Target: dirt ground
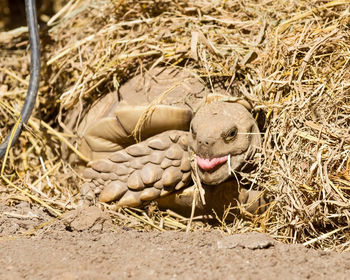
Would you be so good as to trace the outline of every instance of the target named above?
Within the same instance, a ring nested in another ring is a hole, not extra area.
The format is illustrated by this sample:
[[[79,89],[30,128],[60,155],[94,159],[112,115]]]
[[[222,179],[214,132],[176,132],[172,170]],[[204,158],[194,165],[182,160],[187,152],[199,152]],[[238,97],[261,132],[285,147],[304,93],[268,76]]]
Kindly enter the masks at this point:
[[[147,1],[131,1],[47,0],[38,2],[42,58],[42,75],[36,110],[15,148],[11,149],[0,179],[0,279],[266,279],[348,279],[350,270],[349,231],[350,208],[349,107],[349,1],[247,1]],[[313,244],[318,247],[347,249],[344,253],[309,249],[301,245],[285,245],[264,234],[255,232],[228,235],[219,230],[174,231],[137,231],[138,227],[116,226],[110,215],[94,207],[66,212],[60,220],[38,205],[43,202],[62,212],[75,208],[78,189],[75,176],[61,158],[62,140],[70,135],[59,124],[75,104],[87,109],[94,100],[116,89],[132,76],[158,65],[186,68],[200,77],[209,85],[217,80],[235,96],[244,96],[252,102],[261,121],[264,148],[262,164],[253,179],[275,200],[261,228],[282,238],[294,236],[301,242],[322,236],[327,238]],[[0,0],[0,97],[0,138],[4,138],[16,122],[25,94],[30,74],[28,36],[22,29],[12,32],[14,28],[25,24],[23,0]],[[6,179],[13,184],[10,188]]]
[[[166,279],[346,279],[350,272],[350,251],[342,254],[334,252],[316,251],[300,245],[287,245],[277,242],[267,235],[255,232],[228,236],[219,231],[198,231],[189,233],[172,231],[166,232],[141,232],[125,227],[115,227],[109,217],[95,206],[66,213],[62,219],[54,219],[38,207],[24,201],[15,206],[0,205],[1,214],[0,223],[0,279]]]

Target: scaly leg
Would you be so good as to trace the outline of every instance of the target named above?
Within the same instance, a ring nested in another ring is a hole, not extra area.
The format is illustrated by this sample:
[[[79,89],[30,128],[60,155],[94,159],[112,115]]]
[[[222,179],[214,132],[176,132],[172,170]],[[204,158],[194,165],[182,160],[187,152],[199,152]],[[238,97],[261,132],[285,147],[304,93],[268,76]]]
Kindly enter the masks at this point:
[[[97,195],[100,202],[109,202],[116,201],[117,206],[122,206],[137,207],[142,205],[147,202],[158,198],[180,189],[188,185],[191,179],[190,175],[191,171],[189,155],[187,150],[188,144],[188,132],[175,130],[171,131],[167,131],[120,151],[114,152],[108,158],[91,161],[88,165],[89,167],[84,170],[83,175],[86,181],[81,188],[82,196],[93,201]]]

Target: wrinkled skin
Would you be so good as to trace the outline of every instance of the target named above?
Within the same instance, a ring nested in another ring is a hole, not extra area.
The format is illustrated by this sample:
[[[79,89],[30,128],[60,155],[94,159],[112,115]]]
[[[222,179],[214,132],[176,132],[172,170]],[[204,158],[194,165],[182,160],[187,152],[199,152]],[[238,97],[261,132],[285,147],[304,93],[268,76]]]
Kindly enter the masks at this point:
[[[197,165],[198,174],[204,191],[204,201],[201,200],[199,196],[195,197],[196,202],[195,215],[212,216],[213,212],[221,218],[224,214],[226,208],[237,206],[237,202],[244,206],[245,210],[251,213],[261,213],[265,211],[266,207],[266,202],[261,192],[253,190],[249,191],[239,187],[236,177],[233,173],[242,171],[246,167],[251,165],[251,160],[260,146],[261,138],[256,122],[246,107],[238,103],[220,102],[203,105],[198,111],[191,122],[189,140],[189,148],[195,155],[195,165]],[[159,205],[163,208],[169,208],[184,215],[190,215],[196,188],[192,186],[178,192],[158,200]],[[230,171],[228,164],[230,164]],[[228,219],[233,218],[229,216]]]
[[[225,95],[213,94],[189,73],[177,70],[157,68],[144,76],[136,76],[120,87],[119,92],[108,95],[96,103],[81,122],[78,131],[83,141],[78,149],[91,160],[82,174],[86,181],[81,188],[82,197],[93,202],[99,201],[105,203],[114,202],[116,207],[141,207],[151,201],[156,201],[160,208],[170,209],[187,216],[191,213],[193,201],[196,201],[195,213],[201,215],[216,213],[221,215],[228,206],[237,206],[237,202],[246,205],[245,209],[250,212],[263,212],[265,202],[258,191],[246,191],[240,188],[235,172],[240,172],[252,164],[251,160],[260,146],[260,136],[257,125],[250,112],[250,106],[248,102]],[[173,89],[162,102],[153,108],[152,113],[142,127],[141,142],[136,144],[130,135],[152,100],[169,89]],[[200,199],[196,187],[190,182],[193,169],[197,170],[204,192],[204,200]],[[122,97],[123,102],[118,101],[117,94]],[[195,158],[194,162],[190,163],[190,158]]]
[[[202,107],[196,114],[191,123],[191,132],[190,147],[196,155],[197,162],[199,167],[199,175],[200,179],[203,184],[215,186],[225,181],[231,176],[227,162],[230,158],[230,166],[232,171],[239,171],[242,167],[255,153],[256,148],[260,148],[260,136],[257,125],[249,111],[243,105],[236,103],[215,102]]]

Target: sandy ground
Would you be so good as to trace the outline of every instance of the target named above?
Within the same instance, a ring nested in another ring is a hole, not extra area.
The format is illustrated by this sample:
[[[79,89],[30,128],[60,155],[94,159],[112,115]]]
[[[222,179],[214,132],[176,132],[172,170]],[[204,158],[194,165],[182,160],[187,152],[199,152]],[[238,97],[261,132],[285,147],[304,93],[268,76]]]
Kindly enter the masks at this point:
[[[350,253],[325,252],[308,249],[300,245],[287,245],[277,242],[265,234],[251,233],[227,236],[218,231],[199,231],[190,233],[180,232],[139,232],[132,229],[113,226],[108,217],[95,207],[67,213],[62,220],[54,220],[36,206],[31,206],[25,201],[14,207],[0,205],[1,214],[0,223],[0,268],[0,279],[166,279],[347,279],[350,272]],[[47,221],[51,221],[40,229],[33,229]]]

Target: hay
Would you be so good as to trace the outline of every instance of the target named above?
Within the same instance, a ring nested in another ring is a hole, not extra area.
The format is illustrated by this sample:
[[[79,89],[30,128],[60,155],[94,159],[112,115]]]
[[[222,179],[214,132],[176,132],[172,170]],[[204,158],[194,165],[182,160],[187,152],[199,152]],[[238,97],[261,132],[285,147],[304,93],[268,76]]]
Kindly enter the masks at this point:
[[[349,1],[212,1],[208,0],[192,1],[138,1],[124,0],[114,1],[72,0],[49,21],[48,29],[42,29],[43,68],[39,99],[32,120],[36,125],[29,125],[15,148],[10,150],[3,173],[11,184],[2,181],[1,194],[10,203],[22,200],[41,201],[59,213],[76,208],[79,203],[79,177],[61,157],[60,149],[63,139],[73,139],[72,130],[91,104],[102,95],[115,90],[130,77],[159,65],[184,68],[198,75],[215,91],[217,83],[235,96],[244,97],[254,104],[263,135],[263,156],[259,168],[250,176],[255,187],[266,190],[272,201],[267,212],[260,216],[253,216],[246,220],[237,219],[232,225],[221,220],[221,229],[229,233],[256,230],[266,232],[287,243],[303,243],[314,248],[350,250],[349,222],[350,216],[350,39],[349,27],[350,21]],[[23,100],[29,73],[26,35],[3,34],[0,39],[12,36],[10,43],[1,42],[0,89],[1,139],[5,137],[15,122]],[[145,230],[185,230],[189,220],[150,208],[148,212],[124,210],[110,212],[119,224]],[[80,108],[80,113],[67,124],[66,115],[73,107]],[[192,229],[211,226],[194,222]],[[19,186],[25,192],[20,192],[11,185]],[[45,121],[46,125],[41,125],[39,120]]]

